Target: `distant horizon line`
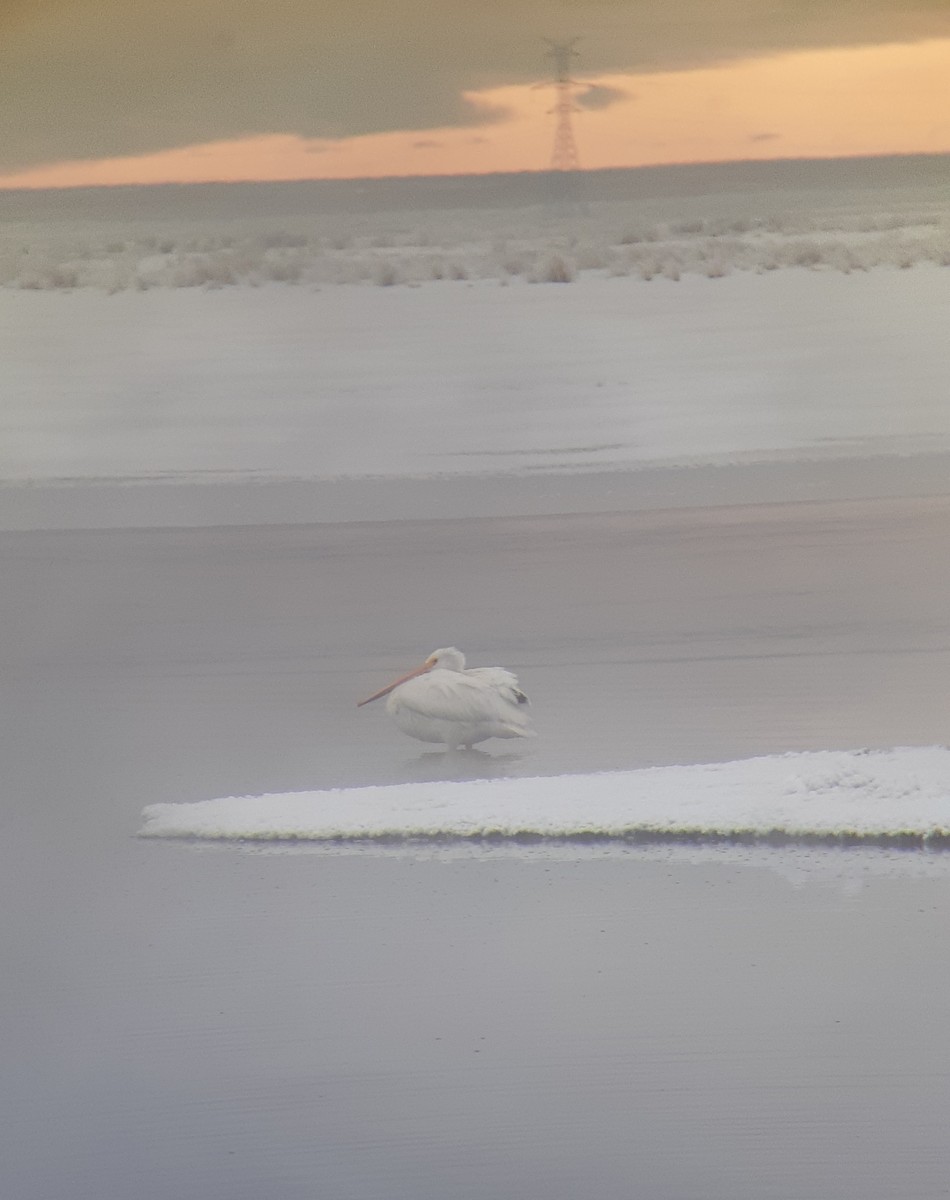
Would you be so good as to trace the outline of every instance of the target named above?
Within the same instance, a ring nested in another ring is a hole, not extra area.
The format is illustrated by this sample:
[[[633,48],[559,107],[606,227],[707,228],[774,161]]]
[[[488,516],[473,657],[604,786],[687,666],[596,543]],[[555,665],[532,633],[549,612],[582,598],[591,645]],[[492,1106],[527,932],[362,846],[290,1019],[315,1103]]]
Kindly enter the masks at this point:
[[[0,184],[0,195],[45,194],[200,188],[228,188],[254,186],[321,185],[336,187],[357,184],[397,184],[536,177],[602,176],[621,173],[673,172],[712,167],[753,167],[761,169],[784,165],[841,162],[871,162],[913,160],[938,160],[950,157],[950,149],[942,151],[885,152],[876,154],[801,155],[784,157],[762,158],[709,159],[589,168],[580,167],[567,171],[548,168],[525,168],[521,170],[333,177],[328,178],[306,176],[284,179],[262,179],[250,177],[246,179],[166,181],[144,183],[84,184],[67,184],[56,187],[25,184],[14,186]]]

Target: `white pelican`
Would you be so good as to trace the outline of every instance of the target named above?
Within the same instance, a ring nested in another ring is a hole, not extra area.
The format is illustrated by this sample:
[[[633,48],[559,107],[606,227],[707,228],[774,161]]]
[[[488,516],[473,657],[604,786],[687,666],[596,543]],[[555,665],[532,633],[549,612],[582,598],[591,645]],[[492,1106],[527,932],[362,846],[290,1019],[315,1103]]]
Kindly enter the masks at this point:
[[[442,743],[451,749],[470,746],[491,737],[508,738],[537,736],[525,711],[529,699],[519,688],[517,677],[511,672],[500,667],[466,668],[464,654],[454,646],[435,650],[421,665],[358,703],[358,707],[388,695],[386,711],[404,733],[424,742]]]

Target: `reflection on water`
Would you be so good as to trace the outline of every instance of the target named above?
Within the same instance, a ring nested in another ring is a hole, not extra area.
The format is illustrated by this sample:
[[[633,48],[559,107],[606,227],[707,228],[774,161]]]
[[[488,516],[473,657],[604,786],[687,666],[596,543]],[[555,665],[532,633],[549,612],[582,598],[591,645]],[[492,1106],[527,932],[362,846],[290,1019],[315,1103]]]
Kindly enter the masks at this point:
[[[754,868],[774,874],[796,888],[814,884],[830,888],[844,895],[856,895],[871,880],[888,877],[910,880],[950,879],[950,853],[937,849],[905,849],[867,845],[841,847],[824,845],[779,847],[760,844],[662,842],[638,844],[620,839],[593,841],[546,839],[534,841],[471,839],[406,839],[402,840],[350,839],[335,841],[253,841],[184,839],[177,844],[192,853],[335,858],[359,857],[449,863],[478,861],[565,864],[580,864],[612,861],[667,864],[670,868],[693,867]]]
[[[417,782],[458,781],[502,778],[522,773],[515,768],[528,756],[513,752],[495,754],[473,747],[469,749],[454,749],[443,751],[429,751],[403,761],[400,770],[401,778],[393,782]]]

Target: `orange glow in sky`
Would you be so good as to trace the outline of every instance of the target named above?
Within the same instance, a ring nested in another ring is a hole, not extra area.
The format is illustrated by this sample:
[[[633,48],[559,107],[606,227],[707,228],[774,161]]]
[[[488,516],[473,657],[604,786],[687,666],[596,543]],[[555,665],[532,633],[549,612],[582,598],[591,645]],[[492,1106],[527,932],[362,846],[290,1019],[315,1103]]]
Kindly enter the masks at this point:
[[[910,44],[805,52],[737,62],[713,68],[642,75],[600,77],[587,81],[623,91],[623,98],[604,108],[579,110],[574,122],[582,167],[595,168],[690,162],[950,151],[950,106],[947,102],[947,81],[950,77],[950,38]],[[331,141],[307,139],[284,133],[175,149],[143,156],[54,164],[0,177],[1,187],[48,187],[214,181],[316,179],[519,171],[547,168],[553,139],[552,91],[512,85],[469,95],[472,101],[489,109],[504,108],[509,116],[475,127],[396,132]]]

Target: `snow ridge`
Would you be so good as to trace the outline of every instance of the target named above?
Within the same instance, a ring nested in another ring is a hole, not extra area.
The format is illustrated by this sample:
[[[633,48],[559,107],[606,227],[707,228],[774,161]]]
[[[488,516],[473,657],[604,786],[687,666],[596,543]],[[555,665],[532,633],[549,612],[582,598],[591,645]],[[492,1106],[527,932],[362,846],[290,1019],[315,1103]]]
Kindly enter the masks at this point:
[[[798,752],[725,763],[664,767],[596,774],[389,785],[214,799],[190,804],[154,804],[144,809],[141,837],[226,840],[344,842],[478,841],[516,843],[582,841],[875,845],[950,848],[950,748],[936,746],[870,750]]]

